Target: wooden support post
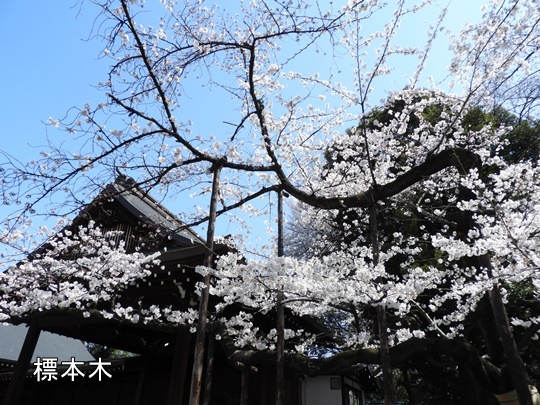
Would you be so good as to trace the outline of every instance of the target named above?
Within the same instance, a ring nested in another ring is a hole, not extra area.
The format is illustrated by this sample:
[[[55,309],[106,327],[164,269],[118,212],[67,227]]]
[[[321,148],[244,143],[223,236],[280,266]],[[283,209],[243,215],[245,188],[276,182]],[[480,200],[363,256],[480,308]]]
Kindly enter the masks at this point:
[[[139,405],[142,403],[142,399],[144,383],[146,376],[147,369],[148,365],[148,355],[143,355],[142,357],[142,361],[141,368],[139,372],[137,383],[135,394],[134,405]]]
[[[25,381],[27,372],[29,368],[36,345],[38,341],[41,330],[38,319],[31,320],[31,322],[17,362],[15,366],[13,376],[8,387],[3,403],[3,405],[10,405],[17,404]]]
[[[277,251],[278,257],[284,256],[284,242],[283,227],[284,223],[283,218],[283,191],[279,189],[278,194],[278,213],[277,211],[278,219],[278,230]]]
[[[199,405],[200,401],[204,360],[204,347],[206,338],[207,324],[207,314],[209,297],[210,275],[206,275],[204,279],[204,285],[201,291],[201,295],[199,305],[199,314],[196,333],[196,337],[194,353],[194,360],[192,373],[189,405]],[[207,235],[206,248],[207,248],[204,260],[204,266],[208,267],[212,266],[217,205],[219,193],[219,186],[221,166],[218,162],[211,169],[214,175],[213,179]]]
[[[212,386],[213,373],[214,357],[214,351],[215,339],[213,335],[208,335],[208,342],[206,364],[205,387],[204,398],[203,405],[210,405],[211,394]]]
[[[241,392],[240,405],[248,405],[249,397],[249,377],[250,373],[248,365],[244,365],[242,369],[241,382]]]
[[[390,361],[389,348],[386,314],[386,307],[383,305],[379,305],[377,309],[378,328],[380,343],[381,364],[383,377],[383,388],[385,403],[385,405],[394,405],[393,375]]]
[[[383,379],[383,394],[384,392],[385,405],[394,405],[393,375],[390,360],[388,337],[388,332],[386,316],[386,306],[382,303],[377,309],[378,332],[379,334],[380,346],[381,364]],[[379,256],[380,254],[378,238],[378,232],[377,209],[375,201],[370,208],[369,219],[373,261],[373,265],[376,266],[379,264]]]
[[[285,342],[284,335],[285,331],[284,312],[284,301],[285,297],[282,289],[278,293],[276,306],[277,320],[276,368],[276,405],[283,405],[284,403],[285,384],[284,369],[284,350]],[[283,194],[281,190],[278,193],[278,257],[282,257],[284,253],[283,230]]]
[[[285,382],[284,369],[284,348],[285,344],[284,339],[284,331],[285,327],[284,322],[284,303],[283,305],[284,296],[283,291],[279,291],[277,301],[277,340],[276,349],[277,353],[276,366],[276,405],[283,405],[284,403]]]
[[[168,405],[177,405],[182,404],[185,390],[186,380],[190,350],[190,342],[191,340],[189,331],[179,328],[176,334],[173,363],[169,386]]]

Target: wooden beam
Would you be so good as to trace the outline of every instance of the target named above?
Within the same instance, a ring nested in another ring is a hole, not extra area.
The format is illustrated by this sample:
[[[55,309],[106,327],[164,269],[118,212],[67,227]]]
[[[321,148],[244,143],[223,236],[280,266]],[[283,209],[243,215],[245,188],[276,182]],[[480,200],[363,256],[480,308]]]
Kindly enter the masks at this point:
[[[17,362],[15,366],[13,375],[7,390],[7,392],[2,405],[10,405],[17,404],[21,393],[32,358],[41,330],[38,319],[31,320],[31,322]]]

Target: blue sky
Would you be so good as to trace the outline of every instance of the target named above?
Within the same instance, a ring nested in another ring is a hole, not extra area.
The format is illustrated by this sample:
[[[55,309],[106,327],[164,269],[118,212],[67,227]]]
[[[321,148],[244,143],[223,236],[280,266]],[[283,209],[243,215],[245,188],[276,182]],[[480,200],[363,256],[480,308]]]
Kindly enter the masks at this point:
[[[94,105],[103,100],[103,95],[92,86],[107,77],[108,62],[98,58],[104,44],[91,39],[92,29],[98,8],[90,2],[73,0],[47,1],[34,0],[25,2],[7,1],[0,2],[0,37],[4,39],[2,49],[4,57],[0,67],[0,80],[3,94],[0,111],[0,148],[21,161],[27,161],[37,156],[48,135],[57,144],[62,141],[62,134],[52,130],[43,124],[49,117],[62,118],[70,107],[83,105],[88,101]],[[459,27],[468,19],[478,17],[481,3],[474,0],[454,0],[447,22],[451,27]],[[438,47],[430,69],[439,73],[444,70],[450,56],[446,45]],[[408,43],[418,41],[418,32],[412,30],[402,39]],[[0,217],[4,217],[8,212],[0,206]],[[425,32],[425,25],[419,28]]]
[[[71,106],[81,106],[88,101],[98,101],[101,96],[92,86],[106,77],[108,62],[98,58],[102,45],[99,41],[89,41],[97,8],[87,0],[82,5],[76,0],[52,1],[35,1],[29,2],[4,1],[0,3],[0,34],[3,39],[3,62],[0,66],[0,78],[3,94],[0,112],[2,149],[22,158],[36,152],[26,147],[26,145],[41,145],[46,134],[46,128],[42,123],[50,117],[62,117]],[[452,26],[461,25],[463,16],[477,15],[481,3],[476,1],[455,0],[452,9],[461,11],[449,14],[449,22]],[[413,31],[407,41],[414,41],[416,36]],[[447,55],[446,49],[439,49],[443,57]]]
[[[2,49],[4,55],[3,62],[0,66],[0,78],[3,94],[0,112],[0,131],[2,142],[1,148],[23,160],[37,154],[38,149],[27,147],[43,145],[47,130],[43,123],[50,117],[62,117],[71,106],[83,104],[100,96],[91,86],[106,77],[107,64],[97,58],[101,44],[87,40],[90,34],[94,17],[90,11],[95,11],[95,7],[87,1],[81,9],[74,0],[56,1],[43,1],[33,0],[31,5],[27,2],[5,1],[0,2],[0,35],[4,39]]]

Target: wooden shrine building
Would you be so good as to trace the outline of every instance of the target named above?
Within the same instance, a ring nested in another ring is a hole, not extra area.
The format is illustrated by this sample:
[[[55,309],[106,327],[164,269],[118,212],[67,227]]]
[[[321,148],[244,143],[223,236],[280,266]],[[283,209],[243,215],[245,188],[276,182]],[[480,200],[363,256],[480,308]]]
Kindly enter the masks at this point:
[[[0,362],[0,403],[28,405],[64,404],[93,405],[188,404],[195,335],[184,326],[148,324],[125,322],[93,315],[85,317],[82,312],[74,309],[69,311],[52,311],[35,313],[20,321],[30,326],[17,362]],[[71,226],[86,225],[91,219],[106,230],[121,230],[127,250],[138,248],[151,252],[160,251],[160,265],[152,269],[152,274],[124,291],[121,300],[148,307],[154,305],[179,309],[196,306],[198,298],[195,292],[195,284],[201,277],[193,270],[203,262],[206,251],[205,241],[189,229],[170,212],[146,193],[142,191],[132,179],[121,176],[83,209]],[[32,354],[41,330],[80,340],[133,353],[137,356],[118,359],[107,359],[103,369],[111,376],[99,379],[87,377],[97,366],[85,361],[79,368],[87,376],[78,378],[60,378],[61,374],[66,373],[68,365],[58,365],[58,376],[50,381],[38,381],[35,374],[36,366]],[[240,404],[242,371],[228,361],[220,344],[216,342],[214,346],[212,381],[208,405]],[[249,404],[270,405],[275,403],[275,366],[260,366],[249,378]],[[286,396],[284,405],[301,404],[300,376],[286,369]],[[288,327],[297,327],[320,334],[324,328],[309,319],[288,316]],[[258,327],[269,330],[275,327],[275,317],[269,313],[257,317]],[[226,245],[216,244],[213,252],[219,256],[230,251]]]

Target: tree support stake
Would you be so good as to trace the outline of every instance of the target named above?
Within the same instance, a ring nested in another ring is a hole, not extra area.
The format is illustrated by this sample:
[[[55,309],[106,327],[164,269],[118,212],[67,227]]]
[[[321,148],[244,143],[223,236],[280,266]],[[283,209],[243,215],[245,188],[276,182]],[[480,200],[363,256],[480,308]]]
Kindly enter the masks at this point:
[[[390,360],[390,356],[388,338],[388,332],[386,314],[386,306],[382,304],[377,307],[378,334],[379,332],[380,348],[381,364],[383,379],[383,390],[385,402],[385,405],[394,405],[393,376]],[[378,233],[377,210],[375,201],[370,207],[369,216],[370,231],[373,254],[372,254],[374,268],[379,264],[379,250]]]
[[[210,276],[208,273],[204,278],[204,285],[201,290],[201,294],[199,306],[199,314],[196,335],[190,394],[189,405],[199,405],[201,393],[202,379],[204,364],[204,355],[207,330],[207,316],[209,296]],[[221,168],[221,164],[214,164],[212,168],[213,174],[213,179],[207,235],[206,248],[207,248],[204,260],[204,266],[207,268],[211,267],[213,259],[213,254],[217,205],[218,200]]]

